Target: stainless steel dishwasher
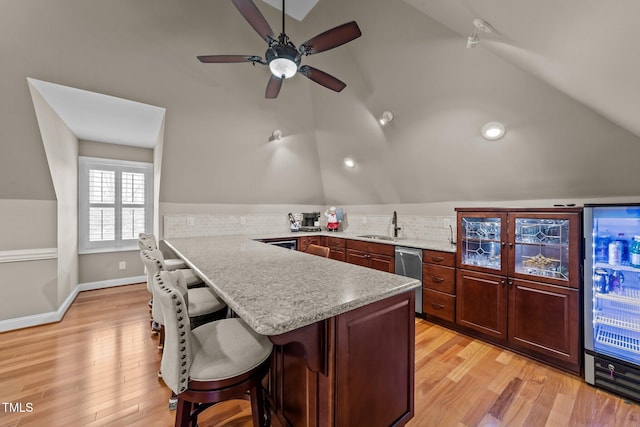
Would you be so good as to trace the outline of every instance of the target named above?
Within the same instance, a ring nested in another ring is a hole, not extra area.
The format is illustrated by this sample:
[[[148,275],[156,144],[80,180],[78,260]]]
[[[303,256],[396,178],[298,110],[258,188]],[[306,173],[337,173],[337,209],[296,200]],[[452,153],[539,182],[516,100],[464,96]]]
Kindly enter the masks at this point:
[[[395,248],[395,273],[404,276],[416,279],[422,283],[422,250],[414,248],[397,246]],[[415,308],[416,313],[422,316],[423,312],[422,305],[422,285],[416,289]]]

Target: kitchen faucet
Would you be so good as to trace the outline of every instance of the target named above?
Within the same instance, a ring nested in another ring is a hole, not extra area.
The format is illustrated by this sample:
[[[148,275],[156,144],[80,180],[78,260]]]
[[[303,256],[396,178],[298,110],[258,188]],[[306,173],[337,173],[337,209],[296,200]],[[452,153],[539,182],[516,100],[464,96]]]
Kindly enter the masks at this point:
[[[393,211],[393,217],[392,221],[394,232],[394,238],[397,238],[398,236],[398,231],[402,230],[401,229],[401,227],[398,227],[397,216],[397,212],[395,211]]]

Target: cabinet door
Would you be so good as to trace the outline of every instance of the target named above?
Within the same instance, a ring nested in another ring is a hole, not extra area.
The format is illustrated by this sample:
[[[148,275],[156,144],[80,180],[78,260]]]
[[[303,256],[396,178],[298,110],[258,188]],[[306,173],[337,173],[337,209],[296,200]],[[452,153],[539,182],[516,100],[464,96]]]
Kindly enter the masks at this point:
[[[509,213],[508,223],[509,231],[508,250],[509,262],[508,260],[509,276],[529,280],[538,281],[576,288],[580,285],[581,234],[580,213]]]
[[[507,255],[504,249],[506,245],[507,231],[507,214],[503,212],[471,212],[459,211],[457,215],[458,222],[457,243],[457,267],[465,269],[506,276],[507,272]]]
[[[347,253],[346,260],[349,263],[366,267],[369,267],[369,262],[368,253],[352,249],[347,249]]]
[[[578,290],[558,286],[513,279],[509,280],[509,338],[510,344],[523,350],[532,350],[548,358],[552,362],[557,361],[563,363],[565,367],[572,364],[579,370],[580,355],[579,338],[579,299]]]
[[[373,253],[368,254],[369,260],[369,267],[378,270],[393,273],[395,272],[395,259],[391,256]]]
[[[342,247],[340,247],[330,246],[330,249],[329,258],[340,261],[346,261],[346,250]]]
[[[299,251],[306,252],[307,248],[308,250],[309,242],[309,238],[307,237],[302,237],[298,238],[297,250]]]
[[[415,292],[406,292],[336,316],[335,326],[335,372],[330,380],[333,386],[326,395],[334,397],[335,417],[315,425],[321,426],[350,427],[366,426],[370,427],[403,426],[414,416],[415,327]],[[331,400],[327,405],[332,406]]]
[[[458,270],[456,284],[457,291],[456,306],[456,323],[481,333],[492,339],[506,342],[507,336],[507,293],[506,278],[499,276],[463,270]]]

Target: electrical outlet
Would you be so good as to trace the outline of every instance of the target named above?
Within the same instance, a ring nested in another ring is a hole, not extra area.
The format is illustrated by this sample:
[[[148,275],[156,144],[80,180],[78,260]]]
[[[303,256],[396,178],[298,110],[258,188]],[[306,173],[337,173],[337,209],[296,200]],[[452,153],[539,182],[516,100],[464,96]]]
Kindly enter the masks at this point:
[[[126,269],[126,262],[124,261],[120,261],[119,264],[119,269],[122,270]]]
[[[240,223],[241,225],[245,225],[246,223],[246,217],[244,216],[240,216]]]
[[[367,224],[368,221],[366,216],[363,216],[362,219],[362,224]]]
[[[186,221],[187,225],[187,226],[192,227],[194,224],[194,217],[187,217]]]

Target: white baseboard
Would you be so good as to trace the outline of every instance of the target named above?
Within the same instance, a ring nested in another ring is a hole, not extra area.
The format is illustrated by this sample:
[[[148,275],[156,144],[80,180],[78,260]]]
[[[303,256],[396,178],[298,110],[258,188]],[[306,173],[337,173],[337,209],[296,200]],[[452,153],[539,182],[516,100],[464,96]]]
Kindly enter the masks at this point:
[[[0,321],[0,333],[18,329],[52,323],[62,320],[66,312],[72,304],[79,292],[113,287],[145,282],[147,278],[145,275],[132,277],[85,283],[77,285],[65,300],[58,310],[50,312],[26,316],[10,319]]]

